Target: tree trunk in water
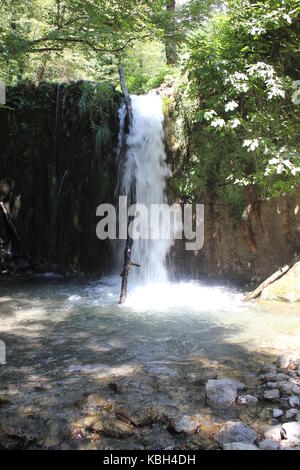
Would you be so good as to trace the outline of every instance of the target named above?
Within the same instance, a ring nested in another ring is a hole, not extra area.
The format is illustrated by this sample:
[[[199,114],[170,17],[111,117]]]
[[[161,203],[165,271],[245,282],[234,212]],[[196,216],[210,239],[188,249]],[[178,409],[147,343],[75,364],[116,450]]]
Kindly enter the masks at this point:
[[[14,237],[22,248],[26,257],[29,262],[31,261],[31,258],[27,249],[21,237],[18,232],[18,231],[13,222],[10,215],[6,209],[4,203],[0,201],[0,208],[11,231]]]
[[[173,38],[167,37],[165,41],[165,48],[167,64],[169,65],[173,65],[177,63],[177,60],[176,45],[172,39]],[[170,15],[170,22],[174,21],[173,16],[174,18],[175,10],[175,0],[167,0],[166,4],[166,8]],[[174,28],[172,24],[170,30],[172,31]]]
[[[125,302],[127,295],[128,278],[131,266],[136,264],[131,263],[131,259],[133,240],[130,236],[129,231],[129,227],[130,223],[134,220],[134,216],[129,216],[127,224],[127,236],[124,253],[124,257],[123,270],[121,274],[122,279],[121,288],[120,298],[119,303],[121,304]],[[129,132],[132,127],[133,123],[133,115],[132,104],[131,99],[126,86],[125,79],[124,69],[120,66],[119,68],[119,72],[122,91],[127,111],[127,115]],[[134,177],[131,183],[130,194],[130,199],[131,205],[136,204],[136,182]]]

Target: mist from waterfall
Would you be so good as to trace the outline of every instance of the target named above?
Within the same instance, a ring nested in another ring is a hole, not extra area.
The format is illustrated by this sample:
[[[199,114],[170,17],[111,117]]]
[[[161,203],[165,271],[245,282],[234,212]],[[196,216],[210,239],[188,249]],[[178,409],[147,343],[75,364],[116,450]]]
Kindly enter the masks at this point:
[[[166,162],[166,156],[163,138],[163,114],[161,97],[154,92],[150,92],[146,95],[138,96],[131,96],[133,111],[133,124],[126,139],[126,153],[124,161],[120,155],[120,164],[118,190],[119,195],[128,195],[130,191],[130,186],[133,178],[136,178],[136,190],[137,204],[144,204],[150,213],[151,204],[161,204],[167,202],[165,191],[166,187],[166,178],[171,174]],[[140,264],[140,268],[132,268],[130,275],[131,282],[147,283],[152,282],[161,283],[167,281],[167,272],[165,264],[167,254],[172,244],[172,239],[162,239],[164,218],[160,217],[159,225],[160,238],[155,240],[147,239],[134,240],[132,254],[132,262]],[[120,124],[119,144],[118,148],[120,153],[124,131],[124,103],[119,110]],[[124,242],[120,248],[120,257],[122,258],[124,249]],[[149,215],[149,227],[151,227],[151,221]]]

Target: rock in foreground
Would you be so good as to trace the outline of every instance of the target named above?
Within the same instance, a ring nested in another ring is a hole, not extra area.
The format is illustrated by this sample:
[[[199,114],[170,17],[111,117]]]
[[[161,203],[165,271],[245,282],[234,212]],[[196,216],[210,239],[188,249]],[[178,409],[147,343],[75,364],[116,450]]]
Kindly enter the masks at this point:
[[[221,429],[217,436],[217,439],[220,445],[224,446],[225,444],[234,443],[240,443],[253,444],[258,437],[255,431],[245,424],[239,421],[236,422],[232,421],[228,421]]]
[[[233,380],[224,378],[215,380],[213,379],[208,380],[206,386],[207,404],[215,408],[225,408],[230,405],[234,404],[237,398],[238,391],[244,389],[245,385],[235,380]]]

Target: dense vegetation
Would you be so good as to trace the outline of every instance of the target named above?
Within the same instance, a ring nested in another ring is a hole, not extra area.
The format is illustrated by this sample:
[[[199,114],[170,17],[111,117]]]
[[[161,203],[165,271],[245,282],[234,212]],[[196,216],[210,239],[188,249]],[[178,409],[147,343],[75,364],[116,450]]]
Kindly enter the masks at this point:
[[[300,129],[299,98],[300,94],[299,25],[300,3],[296,0],[270,0],[258,2],[235,0],[228,3],[228,8],[225,12],[215,11],[204,27],[194,32],[188,40],[187,51],[182,61],[182,72],[177,93],[177,120],[176,127],[178,139],[181,143],[180,154],[186,152],[174,183],[180,192],[192,198],[207,195],[221,198],[243,208],[246,195],[258,200],[293,191],[300,180],[300,158],[299,149]]]
[[[295,190],[300,180],[299,132],[299,88],[300,71],[299,48],[299,24],[300,0],[268,0],[264,1],[234,0],[223,2],[204,0],[177,1],[171,0],[88,0],[83,2],[76,0],[2,0],[0,14],[0,79],[9,85],[25,79],[33,80],[38,85],[42,80],[55,81],[89,80],[107,82],[118,87],[117,65],[122,63],[125,69],[128,88],[132,93],[143,93],[166,82],[176,85],[175,106],[168,103],[174,123],[175,170],[172,185],[177,194],[189,199],[217,197],[241,209],[245,204],[246,196],[259,200]]]

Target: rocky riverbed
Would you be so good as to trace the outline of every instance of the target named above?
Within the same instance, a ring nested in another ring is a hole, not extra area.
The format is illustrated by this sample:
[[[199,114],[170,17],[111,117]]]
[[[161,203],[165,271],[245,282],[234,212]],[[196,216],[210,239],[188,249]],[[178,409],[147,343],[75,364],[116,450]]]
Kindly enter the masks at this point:
[[[18,388],[10,380],[7,387],[0,392],[0,443],[2,448],[93,449],[189,449],[258,450],[300,448],[300,364],[291,363],[286,367],[280,366],[273,364],[262,367],[248,385],[232,379],[218,378],[223,373],[201,364],[194,373],[187,369],[163,367],[151,368],[114,368],[102,370],[87,366],[80,376],[77,368],[72,366],[62,380],[57,380],[59,372],[54,365],[53,372],[42,377],[28,376],[28,382],[18,381]],[[96,372],[97,380],[91,378]]]
[[[137,298],[128,298],[136,310],[129,306],[118,308],[116,301],[119,291],[119,279],[116,292],[111,280],[94,286],[77,284],[63,286],[54,280],[50,284],[35,286],[29,285],[4,289],[0,304],[1,331],[0,338],[6,343],[6,364],[0,364],[0,447],[7,449],[256,449],[275,449],[300,448],[300,361],[295,355],[277,357],[274,343],[296,346],[294,316],[286,312],[281,339],[277,330],[271,335],[259,321],[265,314],[268,321],[272,316],[274,328],[277,321],[273,314],[254,309],[246,322],[246,306],[238,304],[238,315],[244,320],[238,325],[234,312],[237,294],[195,285],[196,293],[200,293],[202,307],[192,312],[190,307],[143,311],[137,309]],[[258,336],[258,329],[252,332],[255,342],[250,342],[253,315],[255,328],[260,328],[267,338],[265,344]],[[209,306],[215,301],[211,311],[205,304],[204,292],[208,293]],[[217,292],[221,298],[216,302]]]

